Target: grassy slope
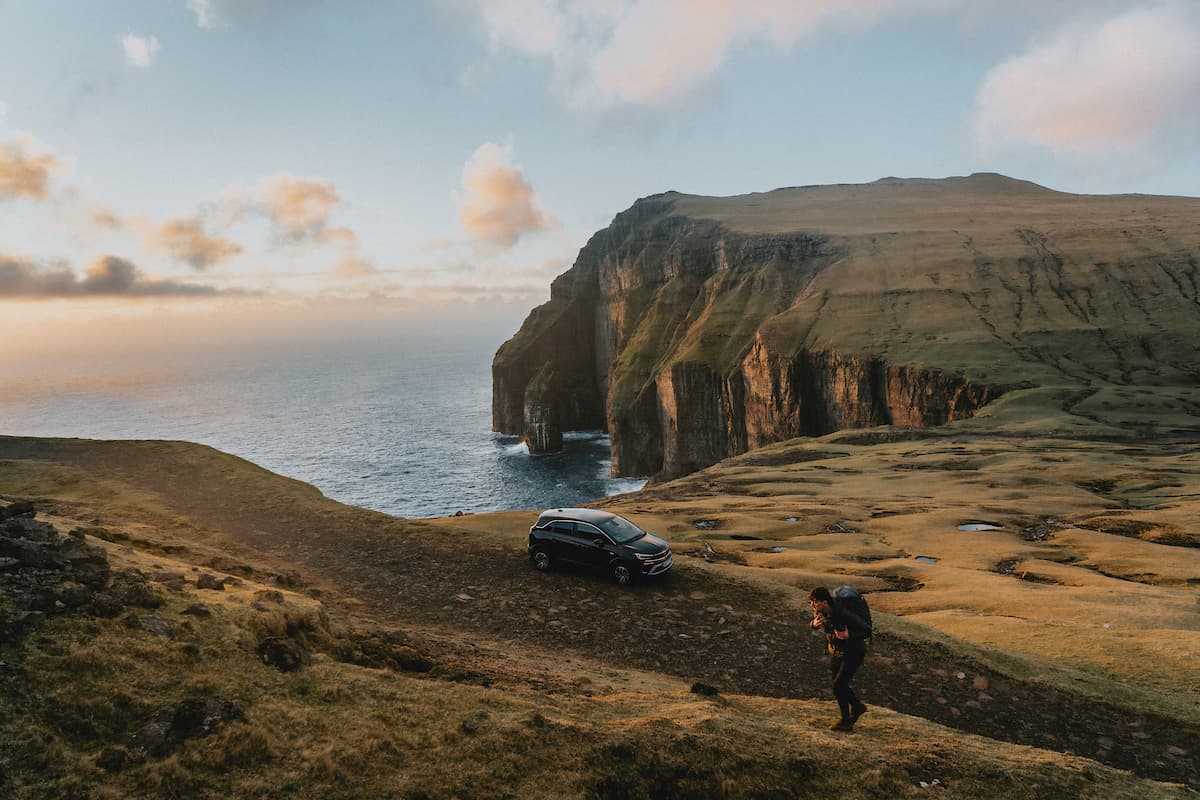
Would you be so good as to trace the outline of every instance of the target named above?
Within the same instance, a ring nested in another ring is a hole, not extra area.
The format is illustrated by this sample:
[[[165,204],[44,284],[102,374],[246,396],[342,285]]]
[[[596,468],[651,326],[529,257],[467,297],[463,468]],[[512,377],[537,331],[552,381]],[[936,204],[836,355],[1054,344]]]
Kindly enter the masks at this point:
[[[315,515],[328,525],[378,526],[392,536],[421,537],[426,527],[340,506],[307,487],[206,448],[176,443],[70,443],[71,450],[90,452],[107,471],[26,458],[0,463],[0,494],[43,497],[61,531],[78,524],[106,527],[113,566],[194,576],[197,565],[235,569],[245,576],[243,585],[220,592],[187,586],[182,593],[157,588],[167,604],[155,613],[177,625],[176,641],[132,630],[117,621],[59,617],[17,645],[5,645],[3,658],[21,671],[0,677],[7,713],[0,722],[15,797],[114,797],[599,796],[748,796],[777,789],[791,796],[899,797],[923,795],[918,782],[938,780],[946,797],[1177,797],[1182,793],[1081,759],[998,743],[879,709],[859,736],[835,738],[826,731],[827,703],[733,696],[706,699],[688,693],[680,681],[474,637],[469,641],[412,627],[392,630],[436,665],[424,676],[352,665],[342,659],[367,647],[364,630],[395,626],[395,620],[372,619],[361,605],[306,578],[305,592],[282,590],[283,602],[264,611],[253,605],[271,575],[288,565],[235,542],[225,522],[291,514]],[[97,764],[102,752],[122,747],[155,711],[188,695],[217,693],[234,701],[247,718],[112,775]],[[286,631],[290,622],[317,656],[314,665],[286,675],[263,665],[244,644]],[[146,466],[161,480],[186,475],[179,492],[199,491],[188,515],[161,504],[162,494],[139,487],[129,476]],[[441,521],[438,526],[514,529],[514,515]],[[210,606],[212,618],[191,621],[179,613],[196,600]],[[502,542],[520,545],[511,531]]]
[[[1006,671],[1053,682],[1134,707],[1152,707],[1181,720],[1200,721],[1200,693],[1192,666],[1200,649],[1200,537],[1193,522],[1200,517],[1200,463],[1191,444],[1076,441],[1035,436],[1036,422],[1026,419],[1020,438],[981,432],[983,421],[976,418],[909,441],[869,444],[858,432],[780,443],[607,505],[667,533],[677,547],[709,538],[746,564],[742,571],[785,584],[850,583],[876,591],[874,607],[983,649]],[[962,532],[958,524],[984,520],[1004,527],[1000,532]],[[1042,423],[1061,429],[1066,412],[1046,413]],[[716,532],[697,530],[694,521],[714,520]],[[1094,423],[1076,418],[1081,431]],[[1039,528],[1048,538],[1030,540]]]

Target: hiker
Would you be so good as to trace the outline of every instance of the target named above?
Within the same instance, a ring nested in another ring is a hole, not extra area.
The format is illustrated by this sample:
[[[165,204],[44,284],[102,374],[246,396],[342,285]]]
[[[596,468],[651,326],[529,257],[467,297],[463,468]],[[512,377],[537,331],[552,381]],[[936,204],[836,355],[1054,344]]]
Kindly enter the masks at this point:
[[[830,659],[833,691],[841,713],[841,719],[830,727],[838,731],[850,731],[859,717],[867,711],[867,707],[858,699],[850,685],[851,680],[863,662],[866,648],[865,639],[870,636],[870,625],[850,610],[824,587],[817,587],[810,592],[809,599],[814,615],[811,628],[825,631]]]

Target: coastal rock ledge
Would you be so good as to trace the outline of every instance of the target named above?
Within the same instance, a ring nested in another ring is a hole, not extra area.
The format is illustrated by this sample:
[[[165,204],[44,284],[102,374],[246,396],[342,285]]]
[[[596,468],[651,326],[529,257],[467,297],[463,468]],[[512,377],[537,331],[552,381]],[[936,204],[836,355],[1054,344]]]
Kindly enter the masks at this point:
[[[1198,385],[1200,378],[1189,344],[1200,331],[1199,199],[1170,197],[1070,195],[991,173],[937,180],[888,178],[870,184],[790,188],[723,199],[668,192],[639,200],[586,243],[572,268],[552,282],[550,301],[533,310],[517,334],[499,349],[493,363],[493,428],[522,438],[533,453],[557,451],[565,430],[604,429],[612,436],[612,474],[676,477],[774,441],[878,425],[935,426],[970,416],[1008,390],[1037,386]]]

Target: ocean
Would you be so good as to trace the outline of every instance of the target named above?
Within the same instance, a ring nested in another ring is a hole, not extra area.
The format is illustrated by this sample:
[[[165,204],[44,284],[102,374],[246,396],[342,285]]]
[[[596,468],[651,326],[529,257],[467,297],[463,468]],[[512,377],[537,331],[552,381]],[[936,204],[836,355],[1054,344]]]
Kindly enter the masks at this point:
[[[182,356],[172,364],[117,361],[6,380],[0,388],[0,434],[109,439],[171,439],[203,443],[247,459],[270,470],[312,484],[337,501],[410,518],[567,506],[640,488],[645,480],[609,478],[609,440],[602,431],[568,432],[562,453],[532,457],[518,438],[491,433],[491,359],[501,340],[478,335],[447,341],[413,337],[292,348],[245,348]]]

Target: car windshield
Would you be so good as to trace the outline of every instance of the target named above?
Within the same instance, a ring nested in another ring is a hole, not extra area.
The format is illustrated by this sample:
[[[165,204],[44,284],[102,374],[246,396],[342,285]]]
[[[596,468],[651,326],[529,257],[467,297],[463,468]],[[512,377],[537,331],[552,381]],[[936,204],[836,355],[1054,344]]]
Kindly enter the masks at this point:
[[[627,543],[644,536],[645,532],[629,521],[619,516],[615,516],[610,519],[598,522],[599,527],[611,536],[616,543]]]

